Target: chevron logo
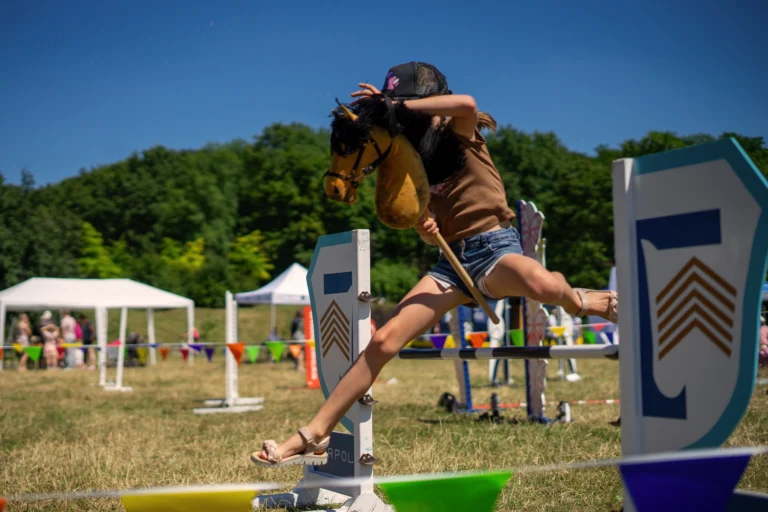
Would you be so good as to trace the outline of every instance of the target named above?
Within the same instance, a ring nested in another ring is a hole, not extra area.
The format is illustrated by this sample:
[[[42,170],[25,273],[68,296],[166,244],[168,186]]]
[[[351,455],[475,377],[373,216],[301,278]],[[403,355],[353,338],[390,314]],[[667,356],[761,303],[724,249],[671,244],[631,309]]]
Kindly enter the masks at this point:
[[[323,358],[327,355],[333,345],[337,346],[347,361],[350,361],[350,349],[347,342],[351,339],[349,328],[350,322],[339,305],[333,300],[320,320],[321,347]]]
[[[735,309],[734,303],[737,293],[735,288],[697,258],[693,256],[656,297],[657,313],[659,336],[658,343],[661,348],[658,355],[659,361],[682,341],[688,334],[697,329],[710,341],[727,356],[731,355],[733,320]]]

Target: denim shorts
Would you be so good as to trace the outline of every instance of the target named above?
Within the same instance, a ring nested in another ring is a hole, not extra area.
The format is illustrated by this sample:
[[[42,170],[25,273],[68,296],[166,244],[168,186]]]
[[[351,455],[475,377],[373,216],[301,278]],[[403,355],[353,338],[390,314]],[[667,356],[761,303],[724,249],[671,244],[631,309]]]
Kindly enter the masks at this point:
[[[482,294],[489,300],[499,300],[488,296],[486,291],[482,285],[482,278],[491,273],[500,259],[507,254],[522,254],[522,250],[519,233],[514,227],[507,227],[495,231],[483,233],[451,242],[449,246],[460,263]],[[441,252],[437,264],[426,274],[445,287],[455,286],[473,301],[467,307],[474,308],[479,307],[474,301],[470,292],[445,256]]]

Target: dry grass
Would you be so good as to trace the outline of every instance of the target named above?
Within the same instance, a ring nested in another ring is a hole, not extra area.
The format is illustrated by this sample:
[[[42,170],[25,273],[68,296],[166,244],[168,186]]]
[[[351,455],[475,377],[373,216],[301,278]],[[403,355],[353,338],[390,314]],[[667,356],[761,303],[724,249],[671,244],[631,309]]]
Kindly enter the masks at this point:
[[[247,458],[267,438],[281,439],[306,423],[323,402],[322,392],[303,389],[303,374],[293,370],[291,363],[243,365],[240,374],[241,396],[265,396],[265,411],[235,415],[195,415],[191,412],[206,398],[223,396],[223,358],[219,353],[211,364],[200,357],[192,367],[183,365],[177,355],[155,367],[126,369],[125,383],[135,388],[132,393],[112,394],[95,387],[96,372],[74,371],[16,373],[11,370],[0,375],[0,495],[177,485],[298,480],[300,469],[295,467],[271,471],[254,467]],[[374,410],[378,475],[500,468],[591,460],[620,456],[620,432],[607,423],[619,415],[619,406],[595,405],[573,407],[575,423],[548,428],[536,425],[482,424],[437,410],[436,402],[443,391],[457,392],[452,363],[433,361],[395,361],[386,367],[380,379],[398,378],[395,385],[375,384],[374,392],[379,401]],[[617,511],[621,505],[621,485],[615,469],[516,474],[501,496],[497,510],[556,511]],[[618,398],[617,364],[606,361],[581,361],[580,372],[585,379],[582,383],[550,381],[547,392],[552,400]],[[755,445],[768,440],[768,399],[764,387],[758,387],[746,417],[728,444]],[[9,510],[114,511],[123,510],[117,499],[10,504]],[[768,492],[768,459],[754,460],[739,487]],[[484,362],[471,363],[476,402],[486,402],[492,389],[482,386],[488,368]],[[498,391],[505,402],[523,401],[524,391],[519,386]],[[521,379],[522,363],[512,362],[514,378]],[[512,410],[505,415],[522,419],[523,410]]]

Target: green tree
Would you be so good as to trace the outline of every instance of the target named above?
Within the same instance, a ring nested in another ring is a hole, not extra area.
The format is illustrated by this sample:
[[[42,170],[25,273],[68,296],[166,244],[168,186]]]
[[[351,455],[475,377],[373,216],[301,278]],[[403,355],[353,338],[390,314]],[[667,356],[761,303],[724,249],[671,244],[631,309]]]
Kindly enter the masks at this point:
[[[80,256],[77,260],[78,267],[82,276],[92,278],[109,278],[120,277],[122,273],[120,268],[113,262],[107,249],[104,245],[102,236],[90,223],[83,221],[82,226],[81,240],[82,244]]]

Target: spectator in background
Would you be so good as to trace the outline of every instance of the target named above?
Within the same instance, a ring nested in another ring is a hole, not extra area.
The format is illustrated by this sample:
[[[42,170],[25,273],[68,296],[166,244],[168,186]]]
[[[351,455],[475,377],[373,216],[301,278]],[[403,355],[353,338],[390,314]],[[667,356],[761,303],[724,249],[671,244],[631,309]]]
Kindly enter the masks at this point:
[[[22,348],[18,369],[20,371],[26,371],[28,355],[24,349],[30,345],[30,338],[32,335],[32,330],[28,315],[23,312],[19,317],[15,330],[15,343],[19,344]]]
[[[304,340],[303,323],[303,315],[301,310],[297,310],[292,321],[290,330],[293,340]]]
[[[58,354],[57,343],[60,333],[58,326],[53,321],[52,313],[46,310],[41,317],[40,327],[40,331],[43,341],[43,356],[48,370],[58,369]]]
[[[84,360],[83,367],[87,362],[89,370],[95,370],[95,350],[92,348],[94,331],[93,326],[87,316],[83,314],[80,314],[79,319],[80,320],[79,324],[82,331],[82,341],[84,346],[88,347],[87,355],[87,359]]]
[[[64,310],[61,320],[61,335],[65,344],[74,344],[77,340],[77,323],[69,310]],[[72,368],[81,366],[82,351],[80,349],[73,347],[68,347],[66,350],[66,366]]]

